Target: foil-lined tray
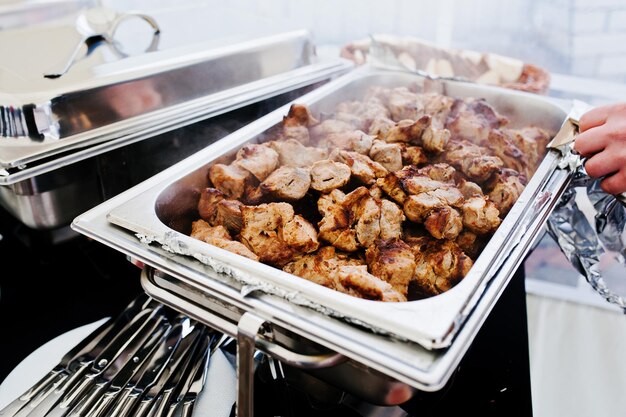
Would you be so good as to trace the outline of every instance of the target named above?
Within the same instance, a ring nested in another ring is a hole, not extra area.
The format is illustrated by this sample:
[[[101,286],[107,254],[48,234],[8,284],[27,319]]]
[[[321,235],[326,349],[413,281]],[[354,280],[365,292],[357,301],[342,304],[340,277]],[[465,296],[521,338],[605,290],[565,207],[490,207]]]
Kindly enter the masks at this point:
[[[227,112],[229,103],[241,105],[296,88],[323,79],[340,68],[349,69],[352,64],[342,59],[324,60],[318,58],[309,33],[304,30],[275,34],[269,30],[261,34],[224,34],[218,39],[199,39],[182,36],[179,22],[184,15],[155,14],[154,19],[160,26],[158,47],[154,51],[121,57],[113,53],[111,47],[101,46],[84,58],[75,62],[65,74],[54,79],[43,76],[80,42],[75,15],[52,23],[24,27],[0,32],[0,49],[4,58],[0,61],[0,180],[2,184],[12,183],[88,157],[99,152],[153,135],[160,129],[171,129],[210,116],[218,108]],[[99,144],[109,142],[110,146],[77,155],[74,151]],[[195,11],[187,10],[187,16]]]
[[[198,191],[206,186],[206,173],[213,160],[230,154],[246,143],[258,141],[262,133],[279,123],[288,110],[288,104],[141,184],[76,218],[72,225],[74,229],[121,251],[185,283],[202,289],[208,298],[215,297],[225,304],[232,304],[287,327],[294,332],[421,389],[434,390],[443,386],[516,269],[530,248],[571,176],[571,170],[558,168],[563,155],[553,149],[549,151],[523,193],[463,281],[446,293],[427,299],[402,303],[383,303],[353,298],[260,263],[249,260],[191,238],[177,230],[177,222],[190,221],[189,215],[195,212]],[[566,118],[567,107],[548,98],[498,88],[451,81],[441,81],[446,94],[459,97],[483,97],[498,111],[510,119],[513,127],[532,124],[557,132]],[[377,70],[364,66],[296,100],[311,107],[313,113],[330,111],[341,101],[359,97],[370,84],[390,87],[422,82],[424,78],[408,73]]]

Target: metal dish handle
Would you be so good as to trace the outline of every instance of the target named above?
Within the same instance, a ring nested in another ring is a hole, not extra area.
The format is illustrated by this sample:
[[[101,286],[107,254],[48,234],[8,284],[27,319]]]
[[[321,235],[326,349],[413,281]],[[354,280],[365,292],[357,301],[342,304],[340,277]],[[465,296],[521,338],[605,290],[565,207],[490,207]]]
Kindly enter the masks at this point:
[[[176,295],[175,305],[172,301],[172,294],[154,283],[150,278],[153,268],[146,265],[141,273],[141,284],[148,295],[160,302],[173,308],[206,325],[230,336],[236,338],[239,332],[239,323],[235,323],[213,313],[189,300]],[[319,369],[334,366],[347,361],[347,357],[338,353],[333,353],[314,355],[307,355],[295,352],[284,347],[261,335],[257,334],[255,340],[255,348],[260,350],[288,365],[302,369]],[[240,322],[247,313],[246,313],[241,317]]]

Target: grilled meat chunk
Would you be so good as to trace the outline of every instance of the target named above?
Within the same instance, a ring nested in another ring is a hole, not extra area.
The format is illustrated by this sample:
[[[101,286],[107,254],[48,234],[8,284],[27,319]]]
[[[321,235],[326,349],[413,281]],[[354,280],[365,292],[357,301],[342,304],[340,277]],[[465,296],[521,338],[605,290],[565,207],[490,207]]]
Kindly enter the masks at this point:
[[[497,156],[492,156],[490,151],[486,148],[467,141],[450,143],[444,155],[445,161],[459,170],[471,180],[480,183],[484,182],[501,169],[504,165],[503,161]]]
[[[397,144],[387,143],[380,140],[374,140],[369,153],[370,158],[374,161],[380,164],[389,171],[396,171],[402,169],[403,165],[402,154],[402,147]]]
[[[241,206],[243,205],[240,201],[234,200],[226,199],[223,193],[216,189],[212,188],[207,188],[202,190],[198,204],[198,210],[201,218],[207,222],[212,226],[216,226],[220,225],[226,227],[230,232],[237,233],[241,230],[242,224]]]
[[[243,206],[241,209],[243,217],[243,227],[241,231],[241,240],[259,256],[260,261],[278,266],[282,266],[289,262],[297,255],[315,251],[319,245],[315,228],[299,215],[295,215],[292,206],[287,203],[270,203],[257,206]]]
[[[405,297],[407,297],[409,283],[413,277],[416,265],[413,253],[410,247],[400,239],[395,238],[391,239],[376,240],[373,245],[366,250],[366,261],[370,272],[375,276],[387,282],[397,291]]]
[[[227,250],[231,252],[248,258],[253,260],[258,261],[259,257],[251,251],[242,243],[233,240],[225,227],[221,226],[212,226],[203,220],[196,220],[192,225],[191,237],[205,242],[217,247]]]
[[[450,289],[466,276],[474,262],[463,252],[457,244],[449,240],[436,240],[429,237],[409,238],[406,243],[411,247],[415,258],[416,265],[414,278],[420,289],[423,296],[427,297],[439,294]]]
[[[209,170],[209,178],[214,187],[226,195],[227,197],[235,199],[241,198],[244,194],[246,182],[251,178],[250,172],[244,169],[237,163],[233,163],[229,165],[221,164],[214,164]]]
[[[407,146],[405,144],[402,148],[402,160],[403,166],[410,165],[414,165],[416,166],[424,164],[428,162],[428,158],[422,147],[416,146]]]
[[[328,135],[333,134],[355,131],[355,127],[351,124],[347,122],[341,120],[331,119],[327,119],[309,129],[309,132],[315,144]]]
[[[369,152],[373,142],[373,137],[359,130],[352,130],[336,133],[331,133],[326,135],[319,140],[318,146],[333,149],[338,149],[356,152],[362,154],[367,155]]]
[[[466,140],[475,144],[485,144],[491,130],[501,128],[509,122],[506,118],[500,115],[489,105],[482,99],[457,99],[453,105],[445,126],[451,133],[454,140]]]
[[[316,162],[328,158],[328,151],[325,149],[314,147],[306,147],[299,141],[294,139],[290,139],[285,141],[272,141],[267,144],[279,154],[279,166],[306,167],[310,167]]]
[[[495,204],[486,197],[473,197],[467,200],[466,200],[462,207],[463,226],[476,234],[485,234],[494,232],[496,228],[500,225],[501,221],[499,217],[499,212]]]
[[[372,197],[369,190],[364,187],[359,187],[347,195],[338,190],[333,190],[330,194],[322,196],[318,201],[318,210],[323,217],[319,224],[319,237],[339,249],[349,252],[354,252],[360,247],[368,247],[383,234],[387,238],[400,237],[401,229],[397,224],[402,221],[402,216],[392,220],[389,216],[399,213],[399,209],[386,203],[383,207],[383,202]],[[385,210],[384,217],[381,222],[383,208]]]
[[[501,158],[505,165],[507,167],[515,170],[528,178],[533,174],[537,167],[540,160],[540,156],[545,152],[545,147],[549,140],[549,135],[541,129],[530,127],[520,130],[505,129],[499,130],[492,130],[489,134],[489,148],[493,151],[495,155]]]
[[[367,299],[391,302],[401,302],[407,300],[405,296],[394,289],[390,284],[367,272],[367,266],[343,266],[339,267],[338,275],[340,282],[345,288],[358,292],[362,297]]]
[[[499,211],[501,219],[506,216],[525,188],[525,178],[517,172],[511,169],[502,169],[499,173],[494,175],[490,180],[486,186],[490,190],[488,194],[490,200],[495,204]]]
[[[345,164],[328,160],[317,161],[312,167],[310,172],[311,180],[311,188],[324,193],[328,193],[335,189],[340,188],[347,184],[350,180],[351,172],[350,167]]]
[[[454,184],[454,182],[456,171],[453,167],[445,163],[438,163],[424,166],[416,171],[419,174],[425,175],[429,177],[433,180],[445,183],[449,183]]]
[[[457,238],[455,241],[460,248],[472,259],[475,260],[482,251],[485,246],[487,242],[484,236],[480,236],[468,230],[464,230]]]
[[[392,120],[386,117],[380,117],[373,120],[369,127],[368,131],[367,131],[369,135],[376,137],[380,139],[384,139],[388,135],[390,130],[396,126],[396,123]]]
[[[333,151],[328,158],[334,161],[344,163],[350,167],[352,176],[367,185],[371,185],[375,183],[376,179],[384,177],[389,172],[382,165],[372,160],[367,156],[355,152],[343,151]]]
[[[336,251],[333,246],[325,246],[313,253],[301,255],[290,262],[283,267],[284,271],[326,287],[353,295],[358,295],[357,293],[344,288],[339,279],[338,274],[340,266],[354,266],[363,265],[363,261],[348,254],[342,252]]]
[[[283,166],[277,169],[273,172],[262,182],[260,186],[263,192],[272,194],[275,198],[291,201],[299,200],[305,196],[309,189],[311,182],[309,170],[304,168]]]
[[[279,160],[278,153],[269,146],[261,144],[250,144],[241,148],[237,153],[236,160],[235,162],[242,168],[253,174],[260,182],[266,179],[269,174],[275,170],[278,165]]]
[[[380,207],[381,211],[380,220],[380,239],[390,239],[399,237],[402,233],[402,224],[405,220],[405,216],[401,208],[391,201],[384,199],[380,199]],[[372,194],[372,190],[370,190],[370,194]]]
[[[200,217],[212,225],[214,225],[214,220],[216,216],[217,212],[217,204],[226,198],[223,192],[211,187],[207,187],[201,191],[200,197],[198,203],[198,210]]]

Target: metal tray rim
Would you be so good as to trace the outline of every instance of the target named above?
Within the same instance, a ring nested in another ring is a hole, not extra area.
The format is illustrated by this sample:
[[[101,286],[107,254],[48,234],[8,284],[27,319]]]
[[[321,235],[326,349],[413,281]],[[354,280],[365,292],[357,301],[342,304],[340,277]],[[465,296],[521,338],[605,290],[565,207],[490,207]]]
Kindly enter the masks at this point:
[[[332,300],[332,309],[347,317],[363,317],[360,313],[366,310],[367,323],[379,331],[395,326],[386,318],[390,312],[395,313],[394,320],[398,320],[398,313],[404,314],[411,326],[396,326],[390,334],[415,341],[429,348],[439,348],[449,346],[454,335],[473,306],[467,305],[479,301],[473,295],[484,279],[486,262],[479,263],[486,257],[481,256],[469,276],[452,290],[439,296],[414,302],[402,303],[401,307],[388,303],[377,303],[353,298],[302,280],[280,281],[281,285],[291,291],[308,291],[306,299],[313,300],[317,305],[328,306],[328,299]],[[280,118],[288,105],[241,130],[226,138],[222,143],[217,143],[199,152],[200,156],[177,177],[161,183],[147,192],[136,193],[135,197],[108,213],[108,220],[137,233],[141,233],[171,245],[181,239],[186,249],[196,250],[226,265],[236,265],[235,270],[241,269],[248,275],[260,275],[274,283],[278,279],[292,276],[281,271],[278,275],[275,268],[250,261],[250,265],[235,255],[199,242],[195,242],[188,236],[174,234],[157,219],[152,225],[146,226],[145,212],[139,222],[128,215],[134,205],[153,207],[157,197],[164,188],[178,179],[186,172],[188,173],[209,162],[201,156],[221,154],[249,139],[248,135],[258,133],[259,126],[271,124]],[[343,84],[367,73],[366,69],[355,71],[344,77],[303,97],[297,101],[308,103]],[[532,189],[537,187],[541,181],[536,174],[526,190],[512,211],[521,215],[522,206],[521,201],[529,198]],[[434,314],[441,316],[441,310],[432,307],[442,303],[441,299],[452,305],[448,315],[433,326],[432,319]],[[492,238],[484,253],[490,250],[497,255],[496,240]],[[554,162],[543,162],[544,177],[553,168]],[[420,324],[428,321],[429,327],[416,328],[415,323],[417,318],[421,319]],[[513,216],[508,216],[504,223],[513,224]],[[407,305],[418,305],[424,307],[404,307]],[[367,307],[352,309],[359,304]],[[507,91],[506,94],[525,94]],[[147,222],[155,220],[154,212],[150,214],[153,218]]]

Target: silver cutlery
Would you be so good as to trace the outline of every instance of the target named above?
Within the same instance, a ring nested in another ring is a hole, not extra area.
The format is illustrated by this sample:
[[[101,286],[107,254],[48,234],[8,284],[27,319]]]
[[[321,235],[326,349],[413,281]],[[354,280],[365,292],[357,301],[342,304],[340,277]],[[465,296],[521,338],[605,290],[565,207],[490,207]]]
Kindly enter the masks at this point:
[[[51,391],[55,389],[72,374],[80,369],[80,364],[93,361],[104,346],[108,345],[118,332],[125,326],[143,309],[150,299],[147,295],[142,294],[130,303],[120,315],[114,320],[108,320],[100,326],[67,353],[63,357],[55,367],[31,388],[0,411],[0,416],[7,417],[13,416],[26,406],[35,406],[31,402],[37,397],[40,401],[47,397]]]

